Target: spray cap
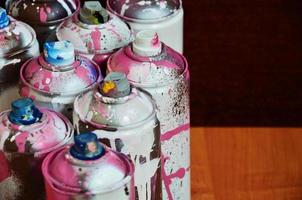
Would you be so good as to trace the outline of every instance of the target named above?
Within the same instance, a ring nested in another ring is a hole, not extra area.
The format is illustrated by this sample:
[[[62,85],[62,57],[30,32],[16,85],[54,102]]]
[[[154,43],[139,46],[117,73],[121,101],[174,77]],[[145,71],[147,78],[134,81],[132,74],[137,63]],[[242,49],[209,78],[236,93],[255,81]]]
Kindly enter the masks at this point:
[[[57,42],[46,42],[44,45],[44,55],[45,59],[49,64],[57,66],[65,66],[73,64],[75,60],[75,55],[74,46],[68,41],[59,41]]]
[[[9,24],[9,20],[6,10],[0,7],[0,29],[7,27]]]
[[[73,157],[78,159],[81,160],[94,160],[98,159],[104,155],[105,154],[105,150],[101,143],[98,140],[96,134],[95,134],[91,132],[86,132],[88,133],[83,133],[79,135],[75,136],[75,143],[70,149],[70,153]]]
[[[86,1],[84,4],[84,5],[80,12],[80,19],[83,23],[93,25],[97,25],[105,22],[108,21],[108,15],[107,11],[103,8],[100,2],[96,1]]]
[[[159,39],[158,35],[155,31],[149,30],[146,30],[138,32],[132,45],[134,53],[141,56],[155,56],[161,53],[162,44],[160,40]]]
[[[100,92],[105,96],[108,97],[117,98],[124,97],[130,94],[131,90],[131,87],[129,82],[125,75],[125,74],[117,72],[111,72],[106,76],[104,80],[101,84]]]
[[[33,124],[37,122],[41,119],[43,114],[36,108],[32,99],[28,98],[22,98],[24,99],[19,99],[12,102],[11,107],[12,109],[10,113],[9,114],[9,119],[12,123],[20,125],[29,125]]]

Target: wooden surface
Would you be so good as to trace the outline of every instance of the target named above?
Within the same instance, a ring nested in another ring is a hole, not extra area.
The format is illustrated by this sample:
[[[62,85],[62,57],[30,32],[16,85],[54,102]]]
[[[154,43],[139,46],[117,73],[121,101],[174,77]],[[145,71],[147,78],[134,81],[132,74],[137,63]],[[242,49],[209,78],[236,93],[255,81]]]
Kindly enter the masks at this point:
[[[290,128],[286,129],[278,128],[193,128],[191,132],[192,178],[192,199],[196,200],[302,200],[302,129],[298,129]]]

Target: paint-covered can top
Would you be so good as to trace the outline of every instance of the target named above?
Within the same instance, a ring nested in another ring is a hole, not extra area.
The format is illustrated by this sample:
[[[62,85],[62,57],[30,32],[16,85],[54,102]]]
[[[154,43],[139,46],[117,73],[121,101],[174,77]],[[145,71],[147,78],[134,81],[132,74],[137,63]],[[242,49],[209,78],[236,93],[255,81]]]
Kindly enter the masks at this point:
[[[79,0],[36,0],[35,1],[29,0],[19,0],[17,1],[11,1],[9,4],[9,13],[16,18],[26,22],[30,22],[30,24],[52,24],[52,23],[56,24],[66,19],[71,16],[80,8],[80,4]]]
[[[95,134],[88,132],[90,133],[83,133],[75,137],[75,144],[49,154],[45,159],[42,166],[42,171],[45,178],[49,183],[51,185],[59,191],[66,192],[73,194],[90,194],[90,195],[110,192],[122,187],[130,181],[133,174],[133,165],[129,159],[124,155],[113,151],[99,142]]]
[[[36,156],[42,156],[51,151],[59,148],[71,141],[73,136],[73,129],[71,124],[63,115],[46,109],[38,108],[34,105],[33,100],[28,98],[14,100],[11,105],[11,110],[0,113],[0,148],[7,152],[14,152],[32,154]]]
[[[33,29],[28,25],[22,22],[18,21],[7,15],[6,11],[2,8],[0,8],[0,59],[3,58],[10,57],[21,53],[32,47],[32,46],[36,40],[36,35]]]
[[[22,83],[37,92],[41,92],[45,94],[54,95],[59,95],[63,96],[68,95],[75,95],[79,93],[90,89],[97,83],[103,79],[98,66],[92,61],[84,57],[75,54],[73,46],[70,42],[64,41],[59,42],[53,42],[45,43],[44,48],[44,53],[37,58],[34,58],[28,61],[22,66],[20,74]]]
[[[107,67],[109,72],[118,72],[125,73],[129,81],[137,86],[146,88],[149,87],[159,87],[167,85],[179,78],[184,77],[188,71],[188,64],[184,56],[177,52],[160,41],[157,32],[151,31],[142,31],[137,33],[135,41],[130,45],[121,49],[115,53],[109,58]]]
[[[58,27],[56,35],[59,40],[66,40],[71,41],[75,47],[76,51],[83,54],[99,54],[111,52],[122,47],[127,45],[133,40],[133,36],[131,31],[127,25],[121,20],[117,17],[112,14],[108,13],[107,9],[102,8],[101,4],[97,1],[87,1],[84,5],[80,12],[76,14],[71,18],[64,22]]]
[[[181,0],[108,0],[107,2],[107,6],[108,10],[109,10],[122,18],[132,21],[138,21],[147,22],[156,20],[157,21],[162,20],[178,11],[182,6],[182,4]]]
[[[139,125],[151,119],[155,118],[155,113],[156,107],[154,102],[150,96],[141,90],[130,85],[124,74],[118,73],[109,73],[101,84],[97,85],[94,90],[83,94],[77,97],[74,104],[74,111],[82,121],[92,125],[97,128],[120,128]]]

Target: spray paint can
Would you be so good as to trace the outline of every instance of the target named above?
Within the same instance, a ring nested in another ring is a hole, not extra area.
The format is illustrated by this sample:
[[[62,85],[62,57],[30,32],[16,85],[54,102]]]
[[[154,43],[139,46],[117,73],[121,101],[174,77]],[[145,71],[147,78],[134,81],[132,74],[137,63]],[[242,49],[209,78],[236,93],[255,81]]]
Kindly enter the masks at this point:
[[[0,8],[0,112],[6,110],[10,108],[9,102],[13,101],[19,97],[18,90],[18,82],[19,72],[22,64],[28,59],[39,55],[39,48],[35,33],[31,27],[26,24],[9,17],[4,9]]]
[[[152,30],[157,32],[164,43],[181,53],[183,52],[183,19],[184,13],[181,0],[131,0],[107,0],[107,9],[111,12],[115,14],[120,17],[130,25],[135,34],[140,31],[145,30]]]
[[[32,26],[36,32],[38,40],[41,46],[42,46],[47,39],[55,33],[55,31],[59,24],[71,17],[75,12],[79,10],[80,6],[79,0],[34,0],[36,1],[30,0],[10,0],[7,4],[7,8],[10,14],[17,19],[25,22]]]
[[[68,40],[74,45],[76,52],[80,54],[89,58],[94,61],[102,68],[106,69],[106,63],[110,55],[114,52],[120,48],[129,44],[133,39],[132,33],[127,25],[121,20],[117,17],[111,14],[105,9],[101,5],[98,1],[87,1],[84,5],[80,12],[76,14],[71,18],[62,24],[58,27],[56,35],[59,40]]]
[[[42,169],[46,186],[47,200],[65,200],[70,199],[93,200],[101,200],[106,199],[111,200],[134,200],[134,184],[133,180],[134,166],[130,159],[126,156],[110,149],[99,142],[96,135],[92,133],[84,133],[75,137],[75,144],[63,148],[48,155],[43,162]]]
[[[44,44],[44,53],[38,57],[27,61],[22,67],[20,73],[21,84],[20,95],[24,97],[29,97],[35,100],[35,103],[40,106],[48,108],[62,113],[70,119],[72,118],[73,103],[76,96],[85,91],[93,88],[96,84],[102,80],[102,77],[97,64],[87,58],[75,54],[73,46],[70,42],[64,41],[58,42],[50,42]]]
[[[161,200],[161,178],[160,157],[161,153],[160,148],[160,134],[159,123],[156,116],[155,105],[153,101],[149,95],[141,90],[130,85],[124,74],[118,73],[110,73],[99,86],[95,87],[94,91],[87,92],[76,98],[74,106],[74,126],[78,132],[87,131],[93,131],[101,141],[111,147],[111,148],[129,156],[134,161],[135,170],[134,178],[136,191],[136,200]]]
[[[0,191],[1,195],[9,195],[4,199],[42,199],[44,195],[43,178],[41,170],[42,159],[50,152],[59,148],[71,142],[73,135],[73,129],[71,123],[61,114],[45,109],[35,107],[32,99],[25,98],[27,99],[19,99],[12,102],[12,109],[1,113],[0,116],[0,148],[5,154],[8,161],[12,176],[11,181],[7,182],[8,186],[4,184]]]
[[[167,46],[159,40],[158,35],[152,31],[143,31],[138,33],[136,38],[133,44],[120,50],[109,58],[108,63],[108,72],[121,72],[126,74],[130,82],[136,86],[144,89],[150,93],[156,101],[158,109],[158,117],[161,124],[162,159],[163,199],[167,199],[171,200],[178,199],[190,199],[190,119],[189,96],[189,74],[187,61],[183,56]]]

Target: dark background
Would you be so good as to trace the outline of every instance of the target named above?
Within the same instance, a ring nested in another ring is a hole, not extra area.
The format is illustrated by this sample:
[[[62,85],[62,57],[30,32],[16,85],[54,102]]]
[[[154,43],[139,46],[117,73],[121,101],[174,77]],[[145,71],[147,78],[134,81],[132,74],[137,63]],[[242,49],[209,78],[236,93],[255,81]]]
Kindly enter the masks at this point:
[[[191,109],[193,125],[216,126],[298,126],[302,125],[302,80],[302,0],[183,0],[185,12],[185,54],[189,62],[191,73]]]
[[[190,64],[191,76],[191,101],[192,125],[215,126],[302,126],[302,80],[302,0],[183,0],[185,12],[185,54]],[[1,5],[5,0],[0,0]]]

